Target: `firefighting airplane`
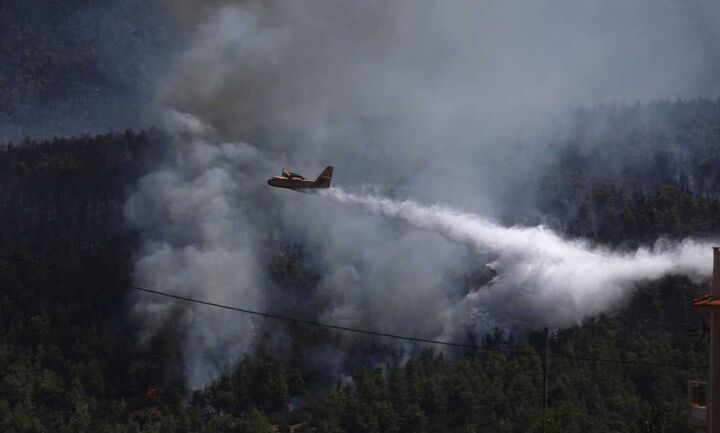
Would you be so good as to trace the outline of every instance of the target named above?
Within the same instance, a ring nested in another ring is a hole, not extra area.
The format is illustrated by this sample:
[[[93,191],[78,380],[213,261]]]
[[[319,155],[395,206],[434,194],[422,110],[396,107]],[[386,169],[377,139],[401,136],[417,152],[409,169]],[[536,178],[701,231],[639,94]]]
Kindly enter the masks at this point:
[[[281,176],[274,176],[266,182],[271,186],[281,188],[285,188],[293,190],[329,188],[330,186],[333,170],[333,166],[327,166],[317,178],[316,180],[309,180],[297,174],[283,170]]]

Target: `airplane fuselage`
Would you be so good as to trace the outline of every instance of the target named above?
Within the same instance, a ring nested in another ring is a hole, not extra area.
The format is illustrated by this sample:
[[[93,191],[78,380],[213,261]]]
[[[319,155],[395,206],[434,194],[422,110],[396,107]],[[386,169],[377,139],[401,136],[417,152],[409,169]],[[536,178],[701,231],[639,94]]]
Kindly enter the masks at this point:
[[[311,189],[328,188],[330,184],[321,184],[315,181],[304,179],[291,179],[279,176],[275,176],[267,181],[268,185],[279,188],[285,188],[293,190],[302,189]]]
[[[274,176],[267,181],[268,185],[279,188],[284,188],[293,190],[314,189],[329,188],[330,186],[333,170],[333,166],[327,166],[319,176],[314,180],[307,179],[295,173],[283,170],[282,175],[280,176]]]

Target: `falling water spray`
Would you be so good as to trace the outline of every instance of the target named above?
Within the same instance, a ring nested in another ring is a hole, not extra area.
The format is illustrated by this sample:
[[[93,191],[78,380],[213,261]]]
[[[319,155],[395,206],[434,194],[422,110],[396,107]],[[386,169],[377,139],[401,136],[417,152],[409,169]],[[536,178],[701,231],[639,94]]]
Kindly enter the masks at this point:
[[[371,213],[401,221],[414,228],[434,232],[453,242],[464,244],[478,253],[489,253],[494,259],[489,265],[499,273],[487,289],[471,293],[465,300],[474,312],[476,326],[517,326],[532,328],[545,324],[555,327],[569,326],[590,317],[622,305],[637,283],[670,275],[686,275],[694,279],[702,279],[711,276],[712,264],[708,253],[712,247],[712,242],[689,239],[678,242],[660,240],[651,247],[622,252],[592,245],[586,240],[565,238],[545,227],[506,227],[472,214],[464,213],[439,205],[425,206],[412,201],[397,202],[390,199],[369,195],[356,195],[336,187],[320,193],[341,203],[357,205]]]

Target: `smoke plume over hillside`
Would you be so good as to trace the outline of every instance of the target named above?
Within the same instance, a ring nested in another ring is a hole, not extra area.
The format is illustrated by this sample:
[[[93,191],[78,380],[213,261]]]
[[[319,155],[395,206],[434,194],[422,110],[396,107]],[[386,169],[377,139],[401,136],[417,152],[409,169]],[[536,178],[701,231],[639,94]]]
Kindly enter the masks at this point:
[[[591,248],[581,241],[567,241],[544,228],[507,228],[488,222],[501,217],[539,217],[532,205],[537,181],[554,157],[547,144],[566,134],[566,109],[600,102],[717,94],[717,61],[718,33],[712,23],[720,8],[699,2],[690,7],[678,2],[492,2],[370,1],[238,2],[182,0],[171,5],[189,44],[171,65],[158,99],[169,109],[164,124],[174,137],[174,154],[143,180],[125,208],[127,217],[146,237],[135,268],[138,283],[228,304],[270,309],[282,307],[283,295],[263,271],[274,247],[282,243],[300,243],[321,279],[311,295],[323,309],[308,312],[326,321],[435,338],[455,338],[493,324],[529,328],[549,324],[564,326],[617,305],[632,282],[675,272],[708,274],[707,245],[692,242],[623,254]],[[215,311],[191,310],[183,317],[188,334],[187,367],[191,386],[201,386],[241,352],[251,348],[256,331],[247,321]],[[323,197],[268,189],[265,180],[284,166],[313,178],[327,163],[335,166],[334,184],[349,186],[374,184],[386,193],[411,198],[418,203],[442,203],[479,216],[334,192],[333,198],[366,206],[374,215]],[[500,274],[493,287],[469,294],[457,277],[483,266],[490,259]],[[137,309],[160,322],[170,313],[159,306],[138,301]]]

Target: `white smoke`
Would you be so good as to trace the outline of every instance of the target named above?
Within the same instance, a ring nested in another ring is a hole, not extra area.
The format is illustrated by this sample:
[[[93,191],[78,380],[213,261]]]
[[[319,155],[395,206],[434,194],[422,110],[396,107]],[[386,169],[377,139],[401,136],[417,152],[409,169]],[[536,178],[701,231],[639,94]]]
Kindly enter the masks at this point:
[[[656,279],[673,274],[687,275],[693,278],[707,278],[712,272],[711,243],[687,239],[679,243],[666,243],[658,241],[654,247],[624,253],[593,246],[582,240],[569,240],[544,227],[504,227],[476,215],[463,213],[441,206],[423,206],[411,201],[396,202],[387,198],[351,194],[337,187],[320,193],[341,202],[358,205],[369,211],[386,217],[400,220],[417,229],[433,231],[454,242],[465,244],[478,253],[492,253],[496,258],[490,265],[499,273],[489,288],[471,293],[465,301],[474,312],[473,320],[478,331],[485,332],[495,326],[508,327],[537,328],[542,326],[565,327],[579,323],[584,319],[616,308],[628,300],[628,293],[639,282]]]
[[[604,101],[631,100],[715,92],[717,64],[692,61],[709,57],[715,38],[716,25],[696,25],[695,16],[714,17],[702,8],[684,11],[668,0],[648,14],[651,1],[592,5],[587,2],[535,3],[504,1],[367,1],[335,0],[279,1],[181,0],[169,3],[184,28],[185,49],[170,61],[157,99],[171,111],[163,125],[173,135],[172,157],[143,179],[125,207],[127,217],[144,235],[134,274],[139,284],[232,305],[269,309],[286,302],[267,276],[269,239],[302,244],[305,262],[320,278],[308,296],[316,310],[305,312],[329,322],[434,338],[461,338],[472,326],[568,324],[617,305],[631,282],[672,272],[706,273],[698,259],[671,265],[661,259],[684,258],[704,248],[688,242],[677,248],[644,250],[623,256],[563,240],[544,229],[509,229],[447,211],[448,222],[465,222],[477,232],[464,232],[438,218],[412,219],[421,231],[387,219],[378,206],[378,217],[314,196],[270,189],[264,181],[284,167],[314,178],[326,164],[336,165],[334,184],[353,186],[367,182],[429,203],[441,202],[487,216],[519,215],[531,208],[535,185],[554,155],[547,150],[552,137],[562,134],[550,120],[569,107]],[[252,346],[257,333],[241,315],[193,307],[180,325],[187,331],[186,360],[190,387],[201,386]],[[464,245],[497,254],[495,266],[502,274],[491,289],[468,295],[460,279],[485,262]],[[150,323],[168,318],[165,305],[143,297],[135,306]],[[591,281],[593,271],[599,282],[576,287],[570,282]]]
[[[252,210],[241,197],[251,194],[255,185],[241,182],[248,164],[258,164],[258,153],[251,147],[241,143],[208,143],[202,138],[211,132],[199,119],[186,114],[168,112],[167,129],[176,133],[177,152],[174,160],[167,166],[142,178],[136,191],[125,204],[125,217],[144,234],[144,243],[135,266],[135,280],[141,285],[177,294],[233,305],[241,302],[244,307],[261,309],[265,306],[262,288],[263,269],[258,259],[259,254],[257,224],[252,221]],[[249,319],[236,313],[202,307],[186,309],[183,322],[176,325],[186,334],[184,355],[189,386],[196,389],[223,372],[240,355],[252,347],[255,330]],[[165,299],[141,296],[135,305],[135,313],[141,315],[151,332],[171,316],[173,305]]]

